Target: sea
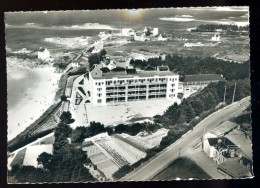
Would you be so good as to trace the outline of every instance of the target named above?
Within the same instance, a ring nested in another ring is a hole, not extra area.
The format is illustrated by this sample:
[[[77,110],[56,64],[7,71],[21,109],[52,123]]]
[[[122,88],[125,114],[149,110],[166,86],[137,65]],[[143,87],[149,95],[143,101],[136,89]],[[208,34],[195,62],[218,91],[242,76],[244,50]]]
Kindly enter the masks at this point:
[[[243,25],[248,24],[249,16],[248,7],[234,7],[197,8],[157,9],[119,10],[100,10],[78,11],[61,11],[39,12],[15,12],[5,13],[6,35],[6,44],[11,50],[15,51],[24,48],[31,50],[37,50],[40,45],[51,49],[55,49],[55,45],[43,41],[45,38],[56,37],[66,38],[85,36],[95,36],[101,31],[113,29],[113,32],[119,32],[120,29],[125,28],[132,28],[135,30],[142,30],[146,27],[158,27],[160,33],[180,32],[189,28],[193,28],[201,24],[215,23],[234,24],[238,24]]]

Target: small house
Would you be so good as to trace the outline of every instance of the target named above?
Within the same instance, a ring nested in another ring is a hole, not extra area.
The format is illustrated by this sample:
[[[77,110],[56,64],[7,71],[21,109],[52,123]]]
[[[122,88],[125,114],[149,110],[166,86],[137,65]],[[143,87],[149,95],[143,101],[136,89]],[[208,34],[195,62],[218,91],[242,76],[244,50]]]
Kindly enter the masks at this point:
[[[220,35],[216,35],[216,34],[210,39],[213,41],[220,41],[221,39],[220,40]]]
[[[38,59],[44,60],[48,60],[50,57],[50,53],[46,48],[42,48],[42,46],[38,51]]]

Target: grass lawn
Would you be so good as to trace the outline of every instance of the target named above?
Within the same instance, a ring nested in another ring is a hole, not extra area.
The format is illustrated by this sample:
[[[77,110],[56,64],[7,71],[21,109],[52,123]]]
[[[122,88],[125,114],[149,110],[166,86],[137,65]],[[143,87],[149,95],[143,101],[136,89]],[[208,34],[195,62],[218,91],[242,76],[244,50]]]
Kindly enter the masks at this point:
[[[198,166],[197,165],[194,161],[193,161],[188,158],[185,157],[174,160],[167,168],[166,168],[154,177],[152,180],[172,180],[177,178],[184,179],[194,178],[197,179],[210,179],[211,177]]]

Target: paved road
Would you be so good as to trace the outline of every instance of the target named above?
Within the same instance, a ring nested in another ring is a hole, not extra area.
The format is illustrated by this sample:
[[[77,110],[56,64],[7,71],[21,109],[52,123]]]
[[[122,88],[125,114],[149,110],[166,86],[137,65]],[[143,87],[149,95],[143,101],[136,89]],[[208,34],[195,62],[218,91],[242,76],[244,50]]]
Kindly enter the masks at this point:
[[[123,181],[140,181],[149,180],[152,178],[162,170],[167,167],[170,163],[179,157],[179,152],[185,152],[189,148],[195,145],[203,135],[204,131],[207,132],[211,130],[220,124],[220,123],[240,114],[250,103],[250,97],[247,97],[238,102],[234,102],[234,103],[214,113],[205,119],[201,122],[190,132],[185,136],[177,141],[173,144],[166,148],[154,158],[143,166],[131,173],[121,179]]]

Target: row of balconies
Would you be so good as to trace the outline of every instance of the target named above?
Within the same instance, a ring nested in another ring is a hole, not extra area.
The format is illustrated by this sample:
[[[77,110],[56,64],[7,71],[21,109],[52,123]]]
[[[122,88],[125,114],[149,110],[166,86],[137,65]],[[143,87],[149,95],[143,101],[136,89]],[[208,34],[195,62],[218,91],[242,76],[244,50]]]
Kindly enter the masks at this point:
[[[195,83],[186,83],[182,85],[184,86],[188,86],[201,85],[206,85],[210,83],[208,82],[197,82]]]
[[[149,92],[149,95],[155,95],[166,94],[166,92]]]
[[[149,89],[149,90],[153,90],[164,89],[166,90],[166,87],[152,87],[150,88]]]
[[[119,97],[132,96],[146,96],[146,93],[128,93],[127,95],[125,94],[121,94],[111,95],[107,95],[107,98]],[[166,92],[149,92],[149,95],[166,95]]]
[[[107,98],[106,101],[108,103],[119,102],[132,101],[143,100],[147,100],[147,98],[143,96],[132,96],[128,98]],[[149,96],[148,99],[163,98],[167,96],[165,95],[151,95],[153,96]]]
[[[128,91],[143,91],[147,90],[147,88],[128,88]],[[109,92],[118,92],[123,91],[123,92],[127,90],[125,89],[110,89],[105,91],[108,93]],[[166,90],[166,87],[152,87],[148,89],[151,90],[162,90],[160,89]]]
[[[119,85],[123,86],[124,84],[124,86],[127,85],[133,85],[148,84],[162,84],[162,83],[166,84],[168,82],[166,81],[151,81],[153,82],[147,81],[143,81],[145,82],[133,82],[129,83],[131,82],[127,83],[129,82],[123,83],[114,83],[106,84],[106,86]]]

